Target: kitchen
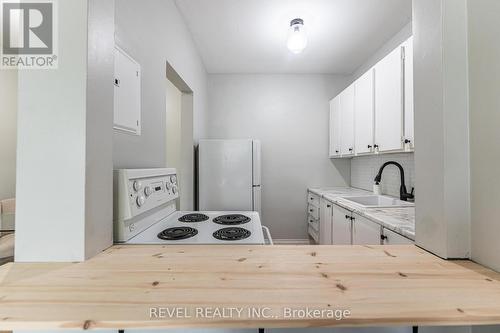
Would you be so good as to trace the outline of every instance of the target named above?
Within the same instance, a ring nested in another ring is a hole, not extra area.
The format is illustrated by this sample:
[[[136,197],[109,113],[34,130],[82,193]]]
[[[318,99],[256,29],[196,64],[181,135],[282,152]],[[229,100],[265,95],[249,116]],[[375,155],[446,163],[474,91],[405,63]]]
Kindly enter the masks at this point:
[[[114,198],[121,197],[113,188],[113,170],[155,169],[165,173],[157,177],[178,176],[164,180],[162,191],[170,183],[166,217],[175,211],[195,213],[200,202],[202,167],[202,148],[196,156],[189,144],[190,161],[187,168],[169,164],[166,151],[165,83],[168,78],[192,103],[192,142],[199,147],[205,139],[258,140],[261,146],[261,183],[250,182],[244,186],[261,185],[261,224],[269,229],[251,229],[261,243],[276,244],[265,251],[292,251],[298,263],[305,258],[294,251],[303,251],[325,260],[322,246],[416,244],[415,257],[431,253],[442,259],[470,259],[498,272],[498,248],[493,238],[498,228],[488,216],[495,214],[495,187],[484,182],[497,180],[486,166],[496,161],[495,150],[484,155],[484,146],[490,147],[495,137],[493,111],[472,112],[479,108],[494,111],[495,95],[484,87],[484,63],[491,61],[482,49],[483,39],[491,36],[480,23],[492,17],[496,3],[485,0],[452,5],[449,1],[320,1],[289,4],[239,1],[237,6],[229,1],[127,1],[81,1],[74,8],[59,2],[59,48],[61,61],[57,71],[18,71],[17,161],[16,212],[14,265],[32,262],[79,262],[91,264],[118,239],[113,234]],[[126,80],[116,81],[115,46],[140,66],[138,103],[140,120],[133,134],[117,129],[115,93],[117,85],[126,85]],[[287,36],[296,26],[305,28],[308,43],[298,55],[287,49]],[[255,207],[205,207],[202,211],[238,212],[247,217]],[[231,250],[243,266],[254,261],[243,254],[241,248]],[[400,164],[405,176],[395,164],[386,165],[375,188],[375,179],[381,167],[390,160]],[[224,256],[215,244],[211,261],[218,262]],[[144,183],[132,194],[135,204],[146,188]],[[456,324],[495,324],[494,320],[479,322],[468,319]],[[193,199],[171,206],[171,202],[186,196]],[[134,257],[125,247],[115,254]],[[398,323],[412,327],[410,316]],[[332,256],[345,250],[332,248]],[[210,223],[219,216],[207,214]],[[208,237],[223,226],[207,231]],[[42,157],[34,147],[44,147]],[[7,299],[16,295],[5,289]],[[64,84],[68,78],[79,85]],[[271,255],[268,260],[281,266]],[[258,258],[264,266],[266,255]],[[140,245],[140,253],[150,253]],[[298,245],[303,250],[287,250]],[[364,326],[377,326],[374,320]],[[57,198],[57,209],[50,203]],[[213,170],[206,173],[217,178]]]

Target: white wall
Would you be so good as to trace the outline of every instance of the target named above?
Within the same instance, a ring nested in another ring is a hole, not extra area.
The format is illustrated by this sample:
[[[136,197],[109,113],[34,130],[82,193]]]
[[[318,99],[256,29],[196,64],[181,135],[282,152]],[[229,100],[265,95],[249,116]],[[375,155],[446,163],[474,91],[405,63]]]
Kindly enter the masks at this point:
[[[500,46],[498,42],[498,36],[500,17],[500,0],[473,0],[468,2],[469,45],[470,133],[471,171],[472,255],[472,259],[500,272],[500,243],[498,239],[500,232],[499,218],[500,214],[500,179],[498,175],[498,170],[500,163],[500,150],[498,146],[500,139],[500,96],[499,92],[500,82]]]
[[[323,75],[209,75],[209,97],[208,138],[216,139],[253,138],[262,140],[262,191],[263,223],[271,228],[273,237],[281,239],[307,239],[305,218],[306,188],[313,186],[341,186],[350,185],[349,160],[336,160],[331,162],[328,158],[329,100],[346,86],[347,77]]]
[[[470,228],[468,116],[467,39],[466,0],[420,0],[413,3],[414,59],[415,140],[417,144],[415,155],[415,163],[417,191],[416,202],[416,244],[444,258],[468,258],[470,253]]]
[[[15,261],[82,261],[112,244],[112,198],[111,157],[112,95],[105,91],[112,91],[109,84],[113,77],[113,57],[108,44],[113,38],[113,0],[76,0],[69,2],[59,1],[59,68],[54,70],[27,70],[19,72],[18,142],[17,165],[17,200]]]
[[[113,118],[114,87],[110,84],[114,78],[114,8],[115,0],[88,0],[88,43],[87,70],[86,140],[85,147],[86,152],[85,187],[85,257],[90,258],[109,246],[113,243],[113,210],[112,206],[113,198],[112,178],[113,163],[112,159],[113,149],[113,134],[112,130]]]
[[[390,39],[383,44],[377,51],[352,73],[351,82],[353,82],[361,76],[373,66],[381,60],[398,46],[400,45],[410,37],[412,36],[412,22],[410,22],[406,25]]]
[[[17,105],[17,71],[13,70],[0,70],[0,162],[0,200],[15,197],[16,160],[16,149]]]
[[[204,136],[205,131],[206,93],[207,75],[203,64],[189,32],[173,0],[117,0],[115,5],[116,43],[140,63],[142,71],[142,136],[135,136],[117,132],[114,135],[114,168],[164,167],[165,163],[166,142],[165,138],[166,130],[165,110],[166,106],[166,66],[167,60],[193,91],[194,105],[194,133],[195,141],[199,138]]]

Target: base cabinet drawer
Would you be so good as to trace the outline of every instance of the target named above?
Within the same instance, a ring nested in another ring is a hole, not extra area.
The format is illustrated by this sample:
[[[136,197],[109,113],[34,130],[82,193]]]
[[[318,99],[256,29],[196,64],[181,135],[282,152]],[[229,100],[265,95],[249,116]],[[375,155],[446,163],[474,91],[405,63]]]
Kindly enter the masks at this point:
[[[315,230],[314,229],[311,225],[308,225],[308,233],[309,235],[315,242],[317,245],[319,242],[319,233]]]
[[[413,244],[415,243],[411,240],[388,229],[384,228],[383,229],[383,233],[382,237],[383,241],[383,245],[408,245]]]
[[[317,195],[311,192],[308,192],[308,195],[307,200],[309,205],[312,205],[318,207],[320,206],[320,197]]]
[[[310,227],[312,227],[318,234],[320,231],[320,220],[316,219],[310,215],[309,215],[307,220],[309,228]]]
[[[315,219],[319,219],[319,208],[313,205],[309,204],[307,208],[307,212],[309,216],[310,215]]]

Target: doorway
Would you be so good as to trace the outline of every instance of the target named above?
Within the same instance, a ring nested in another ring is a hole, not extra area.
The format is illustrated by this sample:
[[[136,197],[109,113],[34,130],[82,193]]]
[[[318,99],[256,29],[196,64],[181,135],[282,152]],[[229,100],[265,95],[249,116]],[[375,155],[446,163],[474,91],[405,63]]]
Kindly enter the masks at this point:
[[[193,118],[193,92],[171,65],[167,61],[166,82],[166,111],[165,160],[165,166],[177,169],[177,175],[180,192],[180,197],[177,201],[177,210],[193,210],[194,206],[194,170],[195,166],[194,161],[194,141]]]

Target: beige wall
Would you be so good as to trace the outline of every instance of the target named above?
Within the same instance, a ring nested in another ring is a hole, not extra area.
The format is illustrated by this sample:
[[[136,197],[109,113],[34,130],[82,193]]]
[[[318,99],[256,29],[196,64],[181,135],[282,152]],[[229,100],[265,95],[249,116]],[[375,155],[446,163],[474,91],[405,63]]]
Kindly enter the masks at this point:
[[[167,79],[166,98],[166,167],[174,167],[177,169],[178,181],[181,195],[178,201],[178,209],[183,210],[193,210],[194,206],[194,167],[193,114],[193,94],[180,91],[171,81]]]
[[[0,70],[0,162],[0,200],[13,197],[15,196],[16,160],[17,104],[17,71],[11,70]]]
[[[500,29],[500,0],[468,0],[469,41],[470,109],[470,135],[471,169],[472,251],[472,259],[500,272],[500,243],[498,239],[500,232],[500,179],[499,175],[500,157],[500,47],[498,40],[498,33]]]
[[[166,166],[176,168],[179,180],[179,185],[182,191],[183,189],[183,185],[180,180],[182,172],[181,157],[181,120],[182,112],[181,108],[182,98],[182,93],[167,79],[166,96]],[[180,209],[180,200],[179,198],[177,208]]]

